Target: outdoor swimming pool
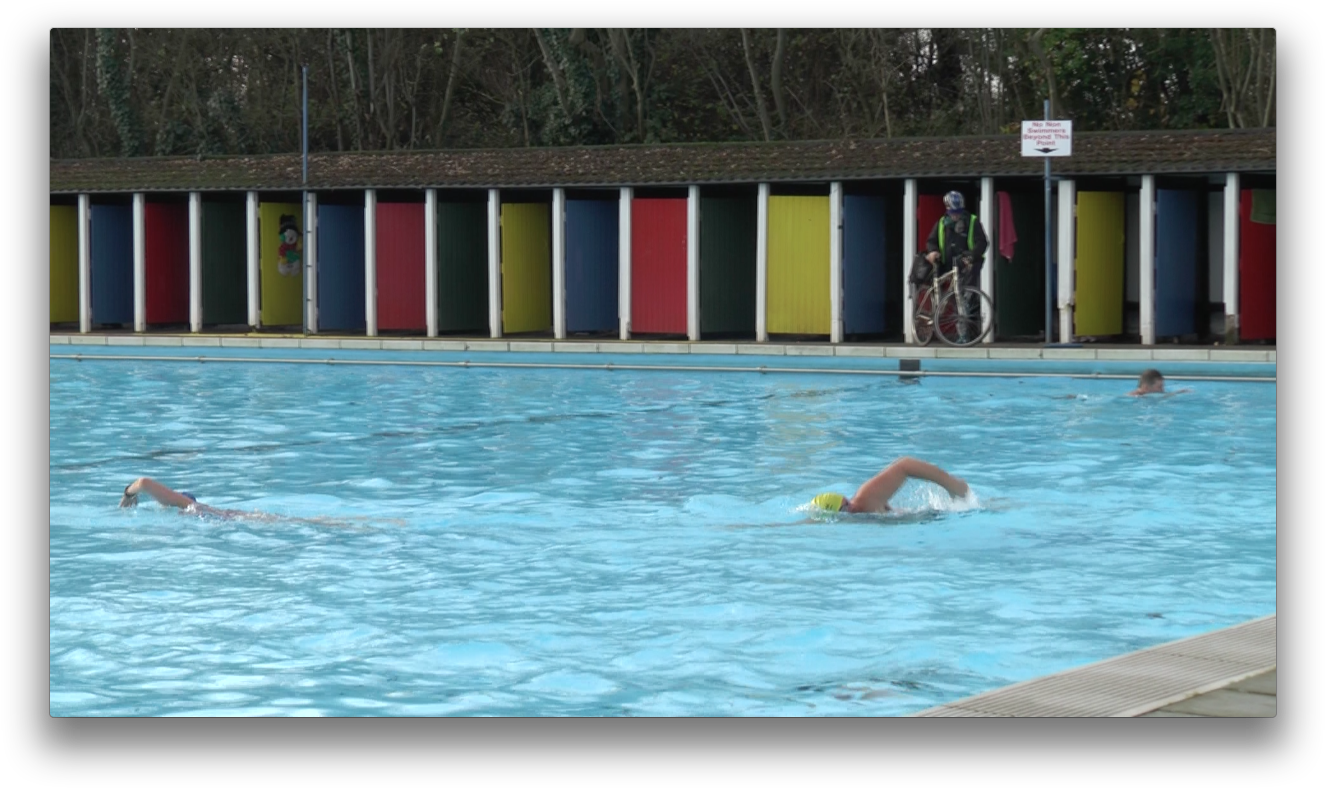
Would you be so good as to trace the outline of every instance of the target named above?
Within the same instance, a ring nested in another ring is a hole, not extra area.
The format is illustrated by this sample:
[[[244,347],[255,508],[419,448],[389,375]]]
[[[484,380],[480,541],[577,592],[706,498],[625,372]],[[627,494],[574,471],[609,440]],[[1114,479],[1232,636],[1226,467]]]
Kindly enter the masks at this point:
[[[56,715],[902,715],[1008,684],[1265,615],[1276,610],[1276,386],[1268,383],[1195,381],[1191,393],[1165,399],[1127,398],[1128,381],[1057,378],[897,378],[667,371],[626,372],[50,359],[50,712]],[[980,505],[952,506],[914,482],[894,500],[911,512],[896,519],[811,519],[799,507],[818,491],[845,492],[903,453],[928,459],[969,480]],[[340,520],[341,524],[204,520],[151,506],[116,509],[121,488],[140,474],[151,476],[213,505]]]

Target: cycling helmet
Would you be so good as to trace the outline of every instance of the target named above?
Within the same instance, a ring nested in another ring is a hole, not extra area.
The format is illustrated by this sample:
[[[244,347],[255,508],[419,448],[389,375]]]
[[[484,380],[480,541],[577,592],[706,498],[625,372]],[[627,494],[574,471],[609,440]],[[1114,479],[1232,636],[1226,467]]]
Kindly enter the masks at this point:
[[[951,191],[944,195],[943,200],[945,207],[948,211],[961,211],[964,207],[964,199],[962,194],[957,191]]]

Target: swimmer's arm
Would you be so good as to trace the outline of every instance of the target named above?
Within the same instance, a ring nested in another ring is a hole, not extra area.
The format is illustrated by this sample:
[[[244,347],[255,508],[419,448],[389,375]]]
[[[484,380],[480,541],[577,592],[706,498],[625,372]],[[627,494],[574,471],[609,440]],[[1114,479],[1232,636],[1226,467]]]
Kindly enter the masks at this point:
[[[124,508],[136,505],[138,495],[145,494],[163,505],[186,509],[194,503],[191,499],[148,477],[141,477],[127,486],[119,505]]]
[[[935,483],[941,486],[954,498],[964,498],[969,492],[969,485],[962,479],[950,474],[938,467],[922,460],[906,457],[899,461],[905,464],[906,472],[908,476],[921,479]]]
[[[940,485],[953,497],[964,497],[969,491],[969,487],[965,481],[946,472],[930,463],[912,457],[901,457],[862,485],[851,499],[851,512],[874,512],[887,510],[887,502],[905,482],[908,477],[929,481]]]

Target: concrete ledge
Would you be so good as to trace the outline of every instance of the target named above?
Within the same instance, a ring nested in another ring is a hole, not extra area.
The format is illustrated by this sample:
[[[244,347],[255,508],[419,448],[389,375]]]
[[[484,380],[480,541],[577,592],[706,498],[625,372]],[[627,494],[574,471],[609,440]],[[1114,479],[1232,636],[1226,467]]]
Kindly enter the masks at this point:
[[[966,359],[973,358],[984,359],[989,357],[987,348],[975,348],[935,347],[936,354],[935,358],[961,358]]]
[[[509,350],[509,342],[498,340],[485,340],[481,341],[465,341],[466,350],[484,352],[500,352]]]
[[[467,344],[465,341],[451,340],[432,340],[424,344],[424,350],[437,351],[467,351]]]
[[[509,343],[509,350],[512,352],[544,352],[549,353],[553,351],[553,344],[546,342],[518,341],[513,341]],[[463,344],[459,349],[464,350]]]
[[[733,343],[698,343],[691,346],[690,353],[697,354],[736,355],[738,346]]]
[[[215,336],[187,336],[181,338],[181,345],[185,347],[221,347],[221,337]]]
[[[890,357],[889,348],[883,347],[861,346],[833,346],[834,356],[841,357],[864,358],[885,358]]]
[[[992,346],[988,348],[989,359],[1037,359],[1041,358],[1041,351],[1037,348],[1002,348]]]
[[[145,345],[145,337],[135,335],[133,336],[108,336],[105,343],[109,346],[138,346],[140,347]]]
[[[144,346],[177,347],[182,346],[182,338],[178,336],[144,336]]]
[[[551,344],[553,352],[562,353],[599,353],[599,344],[595,342],[566,342],[558,341]]]
[[[299,344],[300,348],[313,349],[341,349],[341,340],[335,339],[302,339]]]
[[[833,346],[817,345],[789,345],[785,347],[786,356],[831,356],[835,355],[835,349]]]
[[[1072,360],[1093,360],[1097,358],[1095,348],[1044,348],[1042,351],[1042,358],[1047,359]]]
[[[255,337],[221,337],[221,347],[238,347],[253,348],[260,347],[260,340]]]
[[[1271,352],[1267,351],[1254,350],[1213,349],[1208,352],[1212,361],[1242,361],[1265,362],[1273,361]]]
[[[424,344],[423,340],[398,339],[383,339],[381,342],[381,349],[386,350],[422,350]]]
[[[1157,348],[1151,351],[1153,360],[1158,361],[1170,360],[1181,361],[1206,361],[1210,360],[1210,351],[1207,349],[1161,349]]]
[[[891,358],[937,358],[936,349],[932,347],[910,346],[886,347],[885,356]]]
[[[290,338],[264,338],[259,339],[260,347],[267,348],[297,348],[303,340]]]
[[[746,344],[736,345],[736,351],[737,355],[753,355],[776,356],[783,356],[787,355],[786,346],[769,344],[765,345],[757,344],[752,345]]]
[[[644,346],[644,353],[688,354],[690,351],[690,346],[686,344],[672,343],[646,343]]]
[[[1152,360],[1151,350],[1147,349],[1116,349],[1102,348],[1096,350],[1096,357],[1100,360],[1139,360],[1148,361]]]

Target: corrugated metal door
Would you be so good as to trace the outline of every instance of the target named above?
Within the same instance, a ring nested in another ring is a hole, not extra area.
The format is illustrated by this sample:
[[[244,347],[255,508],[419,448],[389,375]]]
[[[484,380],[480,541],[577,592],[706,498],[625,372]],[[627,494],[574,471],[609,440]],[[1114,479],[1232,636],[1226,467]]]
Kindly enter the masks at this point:
[[[184,203],[159,203],[147,202],[144,206],[144,263],[145,269],[146,323],[152,324],[189,322],[189,228],[188,205]]]
[[[201,247],[202,304],[204,324],[241,324],[247,322],[247,280],[245,243],[246,233],[245,205],[239,202],[210,202],[203,200],[202,207]]]
[[[1240,196],[1239,307],[1239,335],[1242,340],[1276,339],[1276,301],[1277,251],[1276,224],[1252,220],[1255,190],[1243,189]],[[1275,190],[1266,190],[1272,198]]]
[[[886,304],[888,292],[887,251],[890,242],[886,228],[886,217],[890,202],[885,196],[843,195],[843,245],[842,249],[843,331],[847,334],[883,333],[886,329]]]
[[[93,321],[100,324],[116,323],[132,325],[134,321],[132,208],[127,205],[94,205],[90,209],[90,245],[91,305]]]
[[[757,217],[757,200],[753,197],[701,197],[699,281],[700,299],[700,334],[735,333],[753,335],[755,328],[755,312]]]
[[[1155,265],[1155,333],[1158,338],[1196,333],[1197,254],[1200,242],[1197,213],[1198,193],[1193,191],[1160,189],[1157,194]]]
[[[618,217],[619,205],[617,201],[567,199],[565,211],[565,284],[566,328],[568,332],[591,332],[612,331],[618,328],[617,290],[619,279]]]
[[[260,321],[265,326],[280,326],[303,325],[303,259],[304,247],[301,205],[297,203],[260,202],[259,207],[260,254]]]
[[[364,331],[366,327],[365,282],[365,245],[364,208],[359,205],[344,205],[320,203],[318,207],[317,283],[318,297],[318,331]]]
[[[685,334],[687,329],[687,200],[683,198],[633,198],[631,205],[631,333]]]
[[[1123,334],[1125,249],[1125,195],[1121,192],[1104,192],[1082,191],[1077,193],[1076,214],[1076,234],[1074,334],[1084,336],[1104,336]]]
[[[426,330],[426,297],[424,203],[378,202],[376,210],[376,297],[378,328],[385,330]]]
[[[439,332],[488,331],[488,274],[487,205],[482,202],[438,202],[437,207],[437,319]]]
[[[514,333],[550,330],[552,326],[551,291],[551,269],[550,206],[544,203],[502,203],[501,208],[503,332]]]
[[[832,329],[832,305],[829,300],[828,197],[782,197],[768,197],[768,332],[774,334],[829,334]]]
[[[78,241],[77,210],[76,206],[50,205],[50,323],[79,321]]]

